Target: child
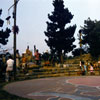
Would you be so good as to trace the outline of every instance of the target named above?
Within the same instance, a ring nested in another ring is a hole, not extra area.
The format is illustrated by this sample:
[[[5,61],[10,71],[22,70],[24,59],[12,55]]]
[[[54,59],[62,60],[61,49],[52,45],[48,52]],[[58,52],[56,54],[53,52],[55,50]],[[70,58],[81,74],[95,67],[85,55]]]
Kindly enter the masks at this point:
[[[90,63],[90,74],[93,75],[94,75],[93,69],[94,71],[93,66],[93,65],[94,64]]]

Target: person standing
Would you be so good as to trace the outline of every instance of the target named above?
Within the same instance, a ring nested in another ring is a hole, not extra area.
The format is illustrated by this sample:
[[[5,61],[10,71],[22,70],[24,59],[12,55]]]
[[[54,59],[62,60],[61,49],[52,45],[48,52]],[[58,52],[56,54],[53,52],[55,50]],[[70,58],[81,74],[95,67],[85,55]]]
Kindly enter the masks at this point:
[[[22,69],[25,74],[25,70],[27,65],[27,59],[25,55],[25,52],[24,54],[23,52],[21,61],[22,63]]]
[[[35,53],[35,55],[34,53],[36,64],[37,65],[41,64],[40,63],[39,61],[40,59],[40,55],[37,49]]]
[[[20,68],[20,57],[19,50],[16,50],[16,65],[18,71]]]
[[[86,66],[84,61],[82,61],[82,68],[83,70],[82,75],[86,75],[87,73],[87,66]]]
[[[90,74],[93,75],[94,75],[94,70],[93,65],[94,64],[90,63]]]
[[[27,63],[32,62],[32,52],[29,48],[29,47],[28,45],[26,51]]]
[[[100,76],[100,59],[98,62],[98,66],[99,74]]]
[[[6,80],[7,82],[11,80],[12,76],[13,69],[14,61],[12,58],[12,56],[9,56],[7,62],[6,61],[7,66],[6,71]]]

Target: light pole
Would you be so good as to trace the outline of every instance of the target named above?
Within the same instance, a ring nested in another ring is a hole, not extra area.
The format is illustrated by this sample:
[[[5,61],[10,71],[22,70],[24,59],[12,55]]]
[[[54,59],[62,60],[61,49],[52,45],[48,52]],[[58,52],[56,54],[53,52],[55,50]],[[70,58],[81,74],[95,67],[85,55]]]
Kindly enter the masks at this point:
[[[14,55],[14,81],[16,78],[16,33],[15,29],[16,25],[16,13],[17,5],[16,0],[14,0],[14,10],[13,14],[14,22],[13,31],[14,35],[13,46],[14,51],[13,49]]]
[[[8,9],[8,11],[13,7],[14,8],[13,15],[14,20],[13,33],[14,36],[13,41],[13,47],[14,61],[14,81],[16,78],[16,35],[18,32],[19,30],[17,25],[16,27],[16,14],[17,8],[17,4],[19,0],[14,0],[14,4]]]
[[[13,14],[14,22],[13,31],[14,35],[13,46],[14,51],[13,49],[14,55],[14,80],[16,80],[16,35],[18,32],[19,30],[17,25],[16,27],[16,14],[17,8],[17,4],[19,0],[14,0],[14,10]]]

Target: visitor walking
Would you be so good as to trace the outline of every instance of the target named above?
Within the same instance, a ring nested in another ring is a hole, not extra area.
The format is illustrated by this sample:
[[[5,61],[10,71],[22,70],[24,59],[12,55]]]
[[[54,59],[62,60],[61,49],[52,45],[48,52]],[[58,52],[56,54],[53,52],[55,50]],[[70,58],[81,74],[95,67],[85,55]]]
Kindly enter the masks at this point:
[[[6,71],[6,80],[7,82],[11,80],[13,74],[11,73],[13,73],[13,69],[14,61],[12,58],[12,56],[9,56],[7,62],[6,61],[7,66]]]

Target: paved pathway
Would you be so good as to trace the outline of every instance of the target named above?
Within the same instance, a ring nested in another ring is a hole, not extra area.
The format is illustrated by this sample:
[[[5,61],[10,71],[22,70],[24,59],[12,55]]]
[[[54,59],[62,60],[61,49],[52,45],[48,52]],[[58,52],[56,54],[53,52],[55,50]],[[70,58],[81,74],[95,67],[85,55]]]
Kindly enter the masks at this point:
[[[22,97],[29,98],[36,100],[100,100],[100,76],[84,76],[80,77],[65,77],[49,78],[36,79],[30,80],[17,82],[11,83],[5,86],[4,89],[10,93],[17,95]]]

